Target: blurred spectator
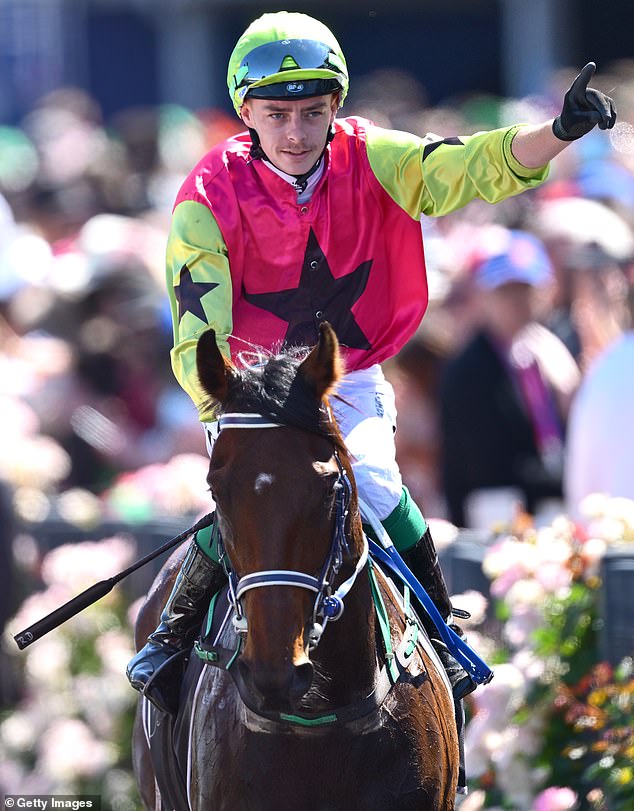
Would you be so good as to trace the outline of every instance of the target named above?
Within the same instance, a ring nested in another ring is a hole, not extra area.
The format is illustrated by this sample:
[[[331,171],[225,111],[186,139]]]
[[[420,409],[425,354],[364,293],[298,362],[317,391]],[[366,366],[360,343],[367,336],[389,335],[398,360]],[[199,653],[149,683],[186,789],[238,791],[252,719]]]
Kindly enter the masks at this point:
[[[634,433],[631,428],[634,413],[634,272],[630,264],[625,280],[627,291],[627,328],[598,356],[590,367],[572,403],[566,453],[564,482],[567,506],[572,515],[578,515],[580,503],[585,497],[595,493],[603,493],[610,496],[634,499]]]
[[[0,190],[5,192],[8,203],[0,195],[0,324],[3,409],[10,415],[25,406],[33,427],[28,439],[36,449],[38,434],[58,460],[48,484],[60,492],[79,485],[101,495],[122,473],[167,460],[179,453],[205,453],[196,417],[171,375],[169,360],[171,326],[163,279],[166,225],[175,192],[194,156],[224,134],[228,117],[209,109],[199,115],[172,105],[127,110],[105,126],[97,102],[77,88],[61,88],[40,99],[18,128],[0,128]],[[0,473],[8,472],[9,482],[20,486],[28,478],[7,444],[0,455]]]
[[[436,328],[432,312],[428,312],[424,325],[397,355],[393,361],[385,366],[386,376],[393,385],[399,410],[399,425],[395,436],[397,455],[402,475],[414,500],[425,505],[426,512],[432,516],[443,516],[444,504],[439,477],[440,443],[439,411],[438,407],[440,375],[447,352],[446,339],[441,328]]]
[[[551,308],[546,323],[564,342],[580,365],[585,369],[592,359],[619,333],[623,298],[622,275],[618,266],[629,261],[634,254],[634,236],[628,223],[614,211],[598,201],[576,197],[564,197],[540,202],[531,225],[547,247],[555,271],[555,282]]]
[[[518,498],[529,512],[535,511],[542,500],[562,497],[562,462],[564,426],[570,399],[580,379],[576,364],[561,342],[550,332],[535,321],[535,293],[551,279],[552,271],[546,252],[538,240],[526,232],[500,230],[500,244],[475,268],[474,283],[477,292],[480,317],[479,329],[463,350],[446,365],[441,388],[441,417],[443,444],[442,477],[450,520],[459,526],[477,526],[484,520],[477,517],[482,491],[491,504],[496,496]],[[503,499],[495,502],[495,511],[509,510]]]

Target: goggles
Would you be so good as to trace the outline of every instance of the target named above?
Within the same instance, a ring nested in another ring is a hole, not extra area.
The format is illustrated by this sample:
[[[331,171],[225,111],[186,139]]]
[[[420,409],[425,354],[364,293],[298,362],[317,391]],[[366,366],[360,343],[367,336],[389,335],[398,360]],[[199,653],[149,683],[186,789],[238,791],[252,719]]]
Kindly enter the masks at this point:
[[[257,46],[243,58],[236,73],[235,80],[236,88],[244,87],[261,80],[288,70],[326,70],[335,73],[345,73],[345,66],[327,44],[308,39],[287,39]]]

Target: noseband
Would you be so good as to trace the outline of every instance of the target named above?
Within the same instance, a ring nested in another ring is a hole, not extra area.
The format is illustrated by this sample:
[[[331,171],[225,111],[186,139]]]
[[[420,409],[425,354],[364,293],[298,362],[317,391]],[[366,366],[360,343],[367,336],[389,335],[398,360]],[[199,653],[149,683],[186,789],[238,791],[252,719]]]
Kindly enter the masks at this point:
[[[240,600],[249,590],[274,586],[289,586],[302,588],[315,593],[311,626],[308,633],[309,648],[314,649],[319,642],[328,621],[337,621],[344,612],[344,599],[367,562],[368,554],[368,541],[363,535],[363,549],[354,571],[334,592],[333,584],[343,562],[343,555],[350,551],[345,530],[351,494],[351,484],[335,449],[334,454],[339,473],[334,486],[335,495],[334,502],[335,519],[329,553],[322,567],[319,577],[293,570],[264,570],[251,573],[238,578],[230,562],[219,531],[217,540],[219,557],[229,578],[229,599],[235,612],[234,627],[239,634],[245,635],[247,631],[247,622]],[[269,428],[283,427],[283,423],[274,422],[269,418],[258,413],[223,413],[218,420],[219,431],[230,429]]]

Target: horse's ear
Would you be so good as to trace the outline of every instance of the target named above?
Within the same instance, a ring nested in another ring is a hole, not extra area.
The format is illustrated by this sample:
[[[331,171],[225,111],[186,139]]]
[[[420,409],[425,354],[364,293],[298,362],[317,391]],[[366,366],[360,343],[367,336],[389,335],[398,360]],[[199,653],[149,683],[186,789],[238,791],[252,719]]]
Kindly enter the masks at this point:
[[[321,322],[320,327],[320,336],[318,344],[314,347],[300,366],[299,373],[310,388],[315,392],[319,399],[329,394],[337,382],[343,374],[343,363],[336,334],[329,322]]]
[[[214,330],[210,328],[201,334],[197,343],[196,356],[197,370],[200,383],[204,391],[213,398],[221,403],[225,401],[228,393],[231,370],[231,365],[223,356],[218,347]]]

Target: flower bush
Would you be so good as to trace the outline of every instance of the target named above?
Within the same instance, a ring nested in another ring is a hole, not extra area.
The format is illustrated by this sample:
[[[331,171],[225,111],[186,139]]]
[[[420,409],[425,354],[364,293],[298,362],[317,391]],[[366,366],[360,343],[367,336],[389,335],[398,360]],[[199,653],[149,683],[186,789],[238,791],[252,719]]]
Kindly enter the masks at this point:
[[[209,457],[196,454],[179,454],[165,463],[149,465],[133,472],[121,474],[113,485],[104,495],[103,500],[105,513],[131,522],[150,520],[158,516],[180,516],[208,512],[211,507],[211,499],[205,482],[209,465]]]
[[[25,454],[23,439],[39,440],[37,419],[27,407],[17,410],[17,400],[0,397],[0,413],[8,412],[21,453],[15,452],[15,443],[0,445],[0,473],[11,485],[15,517],[21,533],[14,546],[17,580],[22,591],[30,592],[40,584],[44,587],[27,597],[8,627],[0,655],[8,658],[21,694],[16,704],[0,712],[0,792],[28,794],[100,794],[103,811],[136,809],[140,804],[131,766],[131,732],[137,696],[125,678],[125,668],[134,651],[128,591],[118,588],[20,653],[12,637],[95,583],[125,569],[139,554],[129,536],[70,543],[45,552],[37,538],[49,519],[61,520],[88,537],[105,522],[113,521],[132,531],[146,522],[181,521],[184,530],[193,515],[209,511],[212,504],[205,482],[209,458],[193,453],[177,454],[165,463],[151,465],[119,475],[110,488],[98,496],[78,487],[59,492],[59,483],[67,471],[62,450],[52,439],[46,448],[51,452],[43,458],[41,444]],[[8,440],[12,432],[0,430],[0,437]],[[22,458],[19,470],[11,459]]]
[[[634,807],[634,680],[631,658],[615,669],[600,661],[597,653],[599,578],[600,559],[608,546],[634,540],[634,503],[621,499],[607,499],[597,496],[583,504],[586,520],[582,526],[562,516],[541,530],[525,523],[490,546],[482,565],[491,582],[491,596],[495,599],[500,631],[491,659],[495,664],[495,678],[487,687],[473,694],[465,740],[468,773],[475,790],[461,809],[511,809],[515,811],[555,811],[565,809],[604,811],[631,811]]]
[[[125,597],[117,588],[106,596],[23,651],[18,653],[12,638],[7,644],[21,688],[21,696],[16,706],[0,717],[0,789],[7,793],[31,794],[100,795],[103,809],[131,810],[138,807],[137,793],[130,767],[130,742],[136,694],[130,688],[124,675],[127,662],[133,654],[133,642]],[[9,624],[8,636],[23,630],[101,578],[108,578],[131,563],[136,551],[132,542],[116,537],[96,543],[89,542],[60,546],[46,555],[42,562],[40,575],[45,588],[26,599],[16,616]]]
[[[98,496],[82,488],[71,488],[58,493],[52,485],[38,481],[33,484],[22,484],[14,478],[8,479],[14,487],[13,504],[17,518],[26,526],[32,526],[37,533],[37,525],[55,516],[85,530],[92,530],[105,520],[116,520],[133,525],[169,518],[201,514],[208,511],[212,504],[206,484],[206,478],[209,462],[208,457],[197,454],[179,454],[166,463],[148,465],[135,471],[119,474],[111,486]],[[2,472],[2,453],[0,453],[0,475]],[[45,459],[53,467],[53,459]]]

